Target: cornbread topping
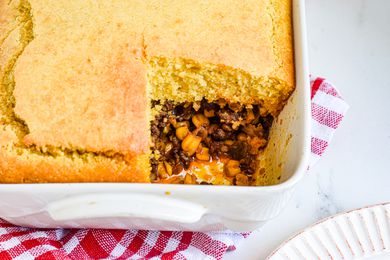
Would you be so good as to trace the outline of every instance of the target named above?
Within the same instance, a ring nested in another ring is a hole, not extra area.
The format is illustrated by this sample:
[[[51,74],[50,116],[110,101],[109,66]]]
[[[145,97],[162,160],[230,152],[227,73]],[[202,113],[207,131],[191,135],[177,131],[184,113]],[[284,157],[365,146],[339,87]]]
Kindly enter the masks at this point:
[[[272,173],[262,173],[261,159],[267,159],[268,149],[262,154],[267,140],[273,118],[279,114],[295,87],[292,37],[291,0],[230,0],[220,1],[198,0],[114,0],[110,1],[58,0],[54,1],[34,0],[0,0],[0,183],[21,183],[114,182],[243,185],[269,185]]]

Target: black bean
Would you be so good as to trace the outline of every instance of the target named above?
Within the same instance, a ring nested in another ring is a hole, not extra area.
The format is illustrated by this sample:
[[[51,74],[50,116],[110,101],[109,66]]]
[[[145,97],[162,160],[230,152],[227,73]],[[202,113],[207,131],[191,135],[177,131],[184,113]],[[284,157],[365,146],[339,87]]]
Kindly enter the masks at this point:
[[[254,169],[250,168],[248,168],[243,171],[246,175],[253,175],[255,173]]]
[[[194,110],[193,110],[192,106],[187,106],[189,107],[184,108],[183,115],[182,113],[182,118],[187,121],[191,119],[192,115],[194,114]]]
[[[250,166],[252,162],[253,158],[252,158],[248,156],[249,157],[246,157],[240,160],[240,167],[250,167]]]
[[[272,127],[273,119],[274,119],[271,115],[267,115],[265,118],[261,118],[261,123],[263,127],[264,131],[264,135],[267,139],[268,137],[269,132],[271,125]]]
[[[259,106],[257,105],[253,105],[252,110],[255,116],[260,113],[259,110]]]
[[[247,164],[246,163],[242,163],[241,161],[239,168],[240,166],[240,170],[243,171],[251,167]]]
[[[209,118],[210,124],[219,124],[220,122],[220,121],[219,117],[215,116],[216,117],[211,117]]]
[[[203,99],[201,105],[202,109],[211,110],[218,111],[219,109],[219,105],[215,103],[210,103],[206,101],[208,100]]]
[[[183,105],[179,105],[175,107],[172,112],[173,115],[180,116],[184,113],[184,107]]]
[[[235,160],[240,160],[244,158],[248,155],[248,152],[249,148],[247,143],[243,142],[236,142],[230,147],[229,151],[229,155]]]

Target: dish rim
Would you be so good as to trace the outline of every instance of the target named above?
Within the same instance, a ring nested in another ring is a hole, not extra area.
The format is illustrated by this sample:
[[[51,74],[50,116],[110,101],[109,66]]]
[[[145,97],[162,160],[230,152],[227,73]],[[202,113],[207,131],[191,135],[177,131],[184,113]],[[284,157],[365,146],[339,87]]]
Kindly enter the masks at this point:
[[[307,46],[306,29],[305,6],[304,0],[293,0],[292,6],[293,8],[293,13],[294,49],[294,58],[296,82],[296,86],[302,88],[302,92],[304,102],[303,107],[303,127],[302,131],[303,135],[303,139],[300,159],[292,175],[285,181],[277,184],[265,186],[236,186],[214,185],[197,185],[142,183],[116,183],[110,182],[98,183],[94,182],[88,183],[30,183],[10,184],[0,183],[0,187],[2,191],[8,191],[26,189],[32,190],[36,189],[42,191],[43,189],[47,190],[51,187],[65,186],[69,186],[81,189],[83,185],[93,189],[103,185],[111,188],[127,186],[132,187],[143,186],[147,185],[148,189],[164,190],[164,189],[172,191],[179,190],[184,187],[187,189],[190,188],[195,190],[199,189],[203,192],[211,190],[214,191],[224,191],[240,193],[249,191],[252,192],[271,192],[279,190],[283,190],[291,188],[297,184],[304,175],[307,169],[310,155],[310,122],[311,116],[309,79]]]

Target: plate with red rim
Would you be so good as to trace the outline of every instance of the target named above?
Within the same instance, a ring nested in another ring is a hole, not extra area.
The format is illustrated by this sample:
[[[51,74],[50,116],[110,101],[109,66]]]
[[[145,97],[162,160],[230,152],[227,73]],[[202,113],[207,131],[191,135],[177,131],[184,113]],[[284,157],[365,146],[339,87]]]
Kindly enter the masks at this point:
[[[386,203],[366,207],[335,215],[322,220],[298,233],[287,240],[270,255],[267,260],[290,260],[313,259],[372,259],[379,260],[390,259],[390,203]]]

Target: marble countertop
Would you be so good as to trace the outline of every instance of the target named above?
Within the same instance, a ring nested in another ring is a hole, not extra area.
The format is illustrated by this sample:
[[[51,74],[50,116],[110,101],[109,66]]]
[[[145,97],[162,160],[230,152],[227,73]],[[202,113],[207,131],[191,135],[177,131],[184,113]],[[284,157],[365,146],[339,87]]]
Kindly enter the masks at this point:
[[[368,205],[390,201],[390,13],[390,0],[307,0],[306,5],[308,32],[310,67],[313,75],[325,77],[337,87],[350,106],[347,116],[342,123],[326,153],[317,165],[315,165],[299,185],[288,207],[276,218],[255,232],[240,245],[236,251],[227,254],[224,259],[263,259],[273,251],[283,241],[303,228],[325,217],[341,212]]]

